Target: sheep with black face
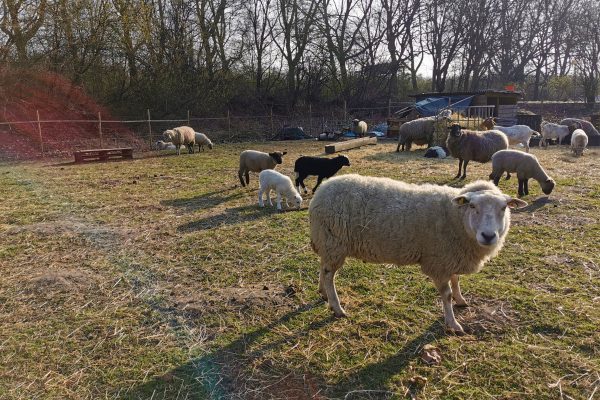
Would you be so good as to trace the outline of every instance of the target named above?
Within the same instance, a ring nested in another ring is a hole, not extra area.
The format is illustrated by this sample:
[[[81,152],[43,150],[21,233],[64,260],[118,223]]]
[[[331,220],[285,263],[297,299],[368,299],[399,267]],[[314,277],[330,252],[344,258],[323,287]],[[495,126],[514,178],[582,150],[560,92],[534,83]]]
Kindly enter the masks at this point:
[[[288,152],[283,152],[277,151],[268,153],[252,150],[245,150],[240,154],[238,176],[242,187],[249,183],[249,172],[255,172],[259,173],[264,170],[269,169],[274,169],[278,164],[282,164],[283,159],[282,157]]]

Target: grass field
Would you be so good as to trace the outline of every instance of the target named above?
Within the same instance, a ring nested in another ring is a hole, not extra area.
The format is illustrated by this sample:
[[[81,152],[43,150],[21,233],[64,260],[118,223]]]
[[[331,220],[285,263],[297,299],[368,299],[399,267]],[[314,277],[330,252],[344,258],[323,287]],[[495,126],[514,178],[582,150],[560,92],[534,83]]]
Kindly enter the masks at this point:
[[[565,149],[533,150],[558,185],[547,199],[535,181],[530,182],[529,207],[513,213],[511,230],[503,251],[479,273],[462,279],[463,293],[472,306],[456,310],[458,320],[469,333],[460,337],[445,333],[438,293],[417,266],[399,267],[348,260],[337,279],[341,300],[351,318],[335,320],[317,295],[318,260],[309,245],[307,201],[300,211],[282,212],[256,207],[257,177],[253,174],[249,188],[239,188],[236,157],[243,148],[288,150],[280,170],[291,176],[296,156],[322,154],[322,142],[275,143],[217,145],[213,151],[191,155],[159,155],[126,162],[80,165],[32,163],[0,164],[0,399],[194,399],[213,398],[250,399],[291,398],[387,399],[392,398],[447,399],[599,399],[600,391],[600,151],[592,150],[577,160]],[[341,172],[385,176],[412,182],[455,183],[457,160],[424,160],[422,150],[396,154],[393,142],[346,152],[353,164]],[[467,181],[488,177],[491,166],[472,163]],[[423,360],[425,347],[441,356],[441,362],[430,365]],[[517,180],[500,182],[505,192],[516,196]]]

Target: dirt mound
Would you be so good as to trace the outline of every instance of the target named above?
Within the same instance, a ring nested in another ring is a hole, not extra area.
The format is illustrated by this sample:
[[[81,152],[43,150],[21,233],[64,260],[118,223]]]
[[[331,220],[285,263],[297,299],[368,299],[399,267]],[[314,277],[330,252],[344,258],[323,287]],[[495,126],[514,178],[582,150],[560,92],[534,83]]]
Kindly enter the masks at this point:
[[[63,292],[83,292],[87,289],[91,289],[97,286],[100,278],[91,272],[82,270],[69,269],[69,270],[50,271],[34,277],[30,281],[30,286],[33,291],[37,293],[45,294],[56,291]]]
[[[0,159],[29,159],[41,157],[42,142],[45,156],[68,156],[73,150],[100,147],[98,116],[99,112],[103,121],[115,120],[108,110],[100,105],[87,94],[83,88],[77,86],[61,75],[45,71],[5,69],[0,70],[0,145]],[[117,144],[121,146],[125,145],[141,148],[143,142],[122,123],[102,122],[103,146]],[[38,114],[42,124],[37,124]]]

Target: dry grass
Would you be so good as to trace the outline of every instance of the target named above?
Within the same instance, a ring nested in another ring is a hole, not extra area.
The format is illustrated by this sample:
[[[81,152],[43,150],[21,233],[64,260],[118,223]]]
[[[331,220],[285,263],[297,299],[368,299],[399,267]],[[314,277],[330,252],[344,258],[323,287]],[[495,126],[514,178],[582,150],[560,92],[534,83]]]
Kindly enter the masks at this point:
[[[316,293],[318,260],[309,247],[307,210],[280,213],[256,207],[257,178],[252,175],[250,188],[240,189],[237,180],[237,154],[249,144],[217,145],[213,151],[194,155],[148,157],[130,162],[82,165],[0,164],[0,186],[4,191],[0,210],[0,398],[15,399],[115,398],[148,399],[225,398],[326,398],[359,399],[415,398],[592,399],[600,396],[600,280],[599,256],[600,158],[596,149],[577,160],[566,149],[532,150],[559,184],[548,199],[534,181],[530,185],[529,207],[513,215],[513,226],[505,250],[478,274],[464,278],[464,292],[472,307],[457,311],[458,319],[471,333],[463,337],[448,336],[443,329],[440,304],[434,288],[415,266],[399,268],[349,260],[338,278],[339,296],[352,317],[335,321]],[[423,159],[423,150],[396,154],[393,142],[347,152],[353,165],[342,172],[384,176],[410,181],[463,185],[450,179],[456,173],[457,161]],[[322,154],[322,142],[283,142],[250,145],[259,150],[286,148],[288,153],[280,170],[292,176],[293,160],[301,154]],[[488,177],[490,165],[469,165],[469,180]],[[442,358],[439,364],[421,360],[425,345],[432,345]],[[505,192],[516,195],[516,178],[500,185]]]

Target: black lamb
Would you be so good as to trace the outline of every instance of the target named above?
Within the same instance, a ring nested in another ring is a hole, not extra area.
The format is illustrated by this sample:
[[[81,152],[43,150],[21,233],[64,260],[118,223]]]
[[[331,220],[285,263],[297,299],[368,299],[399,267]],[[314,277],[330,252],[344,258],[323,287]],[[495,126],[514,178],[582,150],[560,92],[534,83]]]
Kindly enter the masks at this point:
[[[295,184],[300,192],[300,186],[306,194],[307,190],[303,182],[305,178],[311,175],[316,175],[318,178],[317,183],[313,190],[313,194],[319,185],[320,185],[323,179],[332,177],[334,175],[344,166],[350,166],[349,158],[343,155],[340,155],[334,158],[326,158],[303,156],[296,160],[294,170],[296,175]]]

